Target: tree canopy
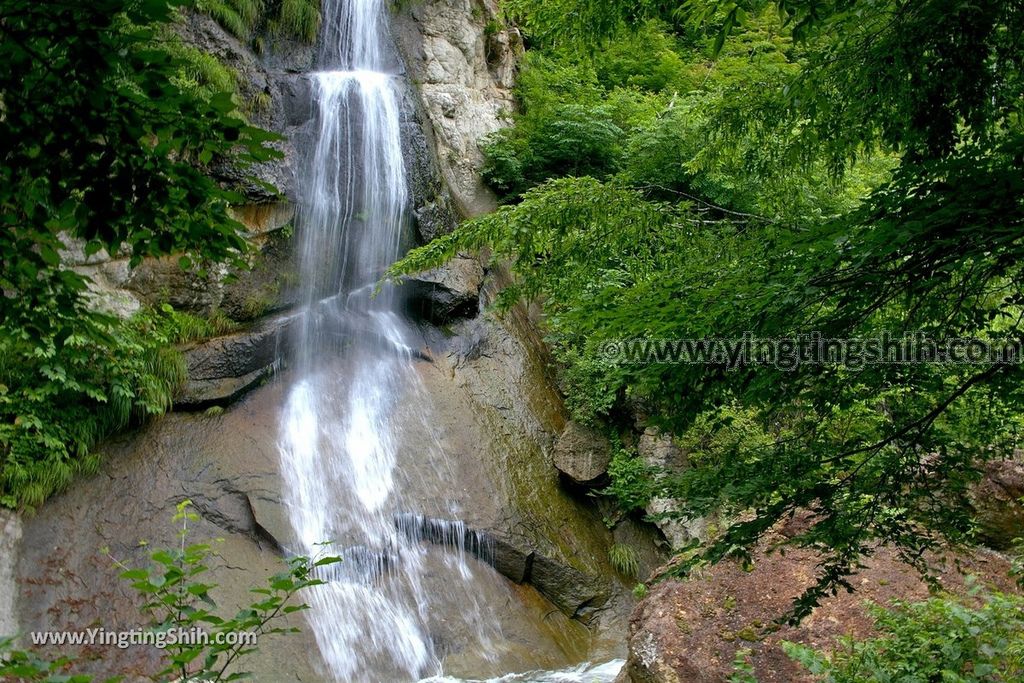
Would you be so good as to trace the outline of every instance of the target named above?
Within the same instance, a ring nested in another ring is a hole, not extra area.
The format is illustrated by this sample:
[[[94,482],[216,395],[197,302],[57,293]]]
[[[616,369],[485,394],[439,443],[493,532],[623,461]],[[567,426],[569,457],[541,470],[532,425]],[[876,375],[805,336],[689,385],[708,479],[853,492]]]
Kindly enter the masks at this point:
[[[248,124],[228,92],[209,88],[198,90],[180,76],[190,63],[168,34],[168,26],[190,3],[185,0],[98,0],[94,2],[5,0],[0,3],[0,58],[6,67],[0,75],[0,449],[0,505],[35,505],[67,483],[74,472],[96,466],[88,448],[101,436],[136,416],[163,411],[183,370],[161,346],[168,334],[154,332],[153,318],[123,323],[88,306],[87,279],[62,263],[61,253],[73,239],[82,241],[86,257],[102,251],[139,263],[144,257],[177,254],[185,265],[239,259],[246,247],[241,225],[229,216],[228,207],[242,196],[213,178],[209,169],[216,163],[248,164],[278,155],[266,144],[277,137]]]
[[[1011,0],[964,3],[953,0],[831,0],[623,2],[513,0],[507,10],[526,29],[529,48],[518,91],[521,107],[512,127],[495,135],[486,147],[488,178],[507,205],[412,253],[394,269],[397,274],[435,265],[463,249],[487,246],[512,264],[518,280],[503,302],[526,296],[542,300],[569,400],[578,415],[621,433],[637,412],[676,435],[689,454],[690,469],[643,485],[678,501],[682,517],[720,516],[723,531],[679,563],[679,569],[746,553],[777,522],[808,509],[814,522],[792,542],[822,551],[818,583],[797,603],[792,617],[802,616],[824,595],[843,587],[877,542],[891,544],[925,573],[927,549],[973,539],[969,489],[984,461],[1010,454],[1020,441],[1021,375],[1019,363],[807,363],[796,368],[765,364],[634,362],[611,361],[602,351],[624,340],[779,339],[819,333],[825,338],[862,340],[919,335],[931,339],[975,338],[999,349],[1018,350],[1022,340],[1022,220],[1024,216],[1024,90],[1021,79],[1023,7]]]

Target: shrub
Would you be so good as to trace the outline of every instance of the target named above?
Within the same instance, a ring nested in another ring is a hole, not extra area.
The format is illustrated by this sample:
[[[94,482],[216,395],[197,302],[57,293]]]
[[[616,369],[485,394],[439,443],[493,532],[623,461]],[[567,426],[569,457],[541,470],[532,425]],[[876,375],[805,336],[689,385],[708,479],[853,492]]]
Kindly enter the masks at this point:
[[[175,396],[188,377],[183,357],[173,345],[219,334],[230,328],[231,322],[216,316],[206,319],[178,312],[167,306],[159,310],[144,310],[127,321],[95,315],[81,317],[55,306],[50,312],[52,327],[36,331],[37,338],[30,338],[25,331],[0,326],[0,506],[30,508],[40,505],[47,497],[65,488],[76,475],[96,472],[101,458],[93,449],[102,439],[122,429],[170,410]]]
[[[1000,683],[1024,680],[1024,598],[995,592],[985,596],[982,606],[974,607],[957,597],[943,596],[916,603],[897,601],[890,609],[872,605],[870,610],[880,636],[860,641],[849,638],[841,639],[839,649],[832,653],[817,651],[799,644],[783,642],[787,654],[821,680],[831,683],[857,683],[903,681],[958,683]]]
[[[623,511],[627,513],[645,507],[655,493],[655,481],[652,471],[641,458],[618,445],[614,451],[607,471],[612,483],[600,492],[614,498]]]

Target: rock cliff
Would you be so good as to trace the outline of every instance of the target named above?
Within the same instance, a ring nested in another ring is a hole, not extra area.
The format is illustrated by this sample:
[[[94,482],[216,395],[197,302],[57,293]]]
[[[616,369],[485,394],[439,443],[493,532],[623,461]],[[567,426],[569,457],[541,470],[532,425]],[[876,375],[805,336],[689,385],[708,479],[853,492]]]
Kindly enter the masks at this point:
[[[425,113],[430,122],[431,135],[442,176],[461,215],[470,217],[491,211],[496,207],[495,198],[482,182],[480,176],[483,159],[479,144],[484,137],[506,125],[505,118],[516,107],[512,92],[523,43],[517,28],[502,25],[496,0],[452,0],[403,3],[394,20],[394,34]]]

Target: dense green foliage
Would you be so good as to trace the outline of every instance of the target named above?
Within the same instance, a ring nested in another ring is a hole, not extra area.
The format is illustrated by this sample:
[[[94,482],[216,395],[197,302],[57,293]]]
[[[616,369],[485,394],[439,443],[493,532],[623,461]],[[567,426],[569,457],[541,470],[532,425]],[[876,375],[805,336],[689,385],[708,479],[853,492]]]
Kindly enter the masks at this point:
[[[692,466],[681,475],[657,478],[656,494],[677,499],[681,516],[737,519],[678,569],[747,552],[776,522],[805,509],[815,522],[792,542],[822,551],[819,582],[798,601],[793,616],[805,615],[822,595],[850,585],[847,578],[880,540],[925,572],[924,551],[940,543],[971,541],[973,525],[967,492],[983,461],[1010,453],[1018,443],[1022,402],[1019,364],[830,362],[800,364],[640,361],[619,354],[622,340],[787,339],[820,331],[823,338],[864,340],[922,334],[931,339],[978,338],[997,348],[1018,348],[1023,338],[1024,130],[1021,120],[1024,7],[1007,0],[981,2],[883,0],[645,3],[516,0],[508,5],[534,41],[518,86],[522,112],[486,146],[488,178],[507,205],[410,254],[393,273],[434,266],[461,250],[490,247],[495,258],[510,261],[518,278],[501,303],[525,297],[541,300],[571,406],[581,419],[601,420],[613,430],[630,430],[635,411],[685,441]],[[626,507],[637,507],[631,470],[617,464],[626,477],[612,476]]]
[[[180,66],[174,77],[174,83],[184,91],[202,99],[208,99],[219,93],[235,93],[238,87],[238,76],[236,72],[225,65],[212,55],[183,43],[170,27],[165,27],[160,38],[164,48],[180,62]]]
[[[66,674],[66,670],[73,664],[73,659],[66,656],[53,659],[45,659],[30,651],[15,649],[13,637],[0,637],[0,673],[10,680],[28,683],[92,683],[93,677],[86,674]],[[103,683],[116,683],[117,678],[107,678]]]
[[[794,144],[795,131],[754,129],[750,122],[738,123],[735,135],[725,135],[722,122],[736,119],[754,107],[771,108],[772,89],[798,73],[805,52],[794,45],[777,20],[767,15],[752,20],[748,30],[727,45],[714,63],[707,62],[708,38],[698,33],[670,35],[665,24],[653,19],[618,37],[603,50],[587,58],[569,50],[529,52],[517,86],[522,112],[515,117],[515,126],[496,133],[485,147],[484,177],[507,201],[515,201],[523,191],[553,177],[568,175],[607,179],[613,175],[656,198],[700,200],[704,209],[715,207],[772,220],[805,221],[851,209],[867,188],[883,180],[893,160],[883,154],[861,164],[841,184],[829,175],[823,161],[816,159],[802,168],[786,164],[781,148]]]
[[[614,449],[607,472],[612,483],[601,492],[616,499],[621,511],[627,513],[642,509],[651,499],[657,490],[656,481],[656,473],[631,451],[618,446]]]
[[[6,507],[37,506],[51,494],[64,488],[77,473],[93,473],[100,463],[100,454],[92,450],[101,439],[170,409],[174,399],[188,377],[184,359],[174,346],[230,332],[229,322],[216,317],[202,318],[175,311],[168,305],[159,310],[143,310],[125,322],[93,316],[77,317],[76,312],[54,311],[55,323],[78,330],[66,339],[41,338],[32,345],[9,343],[0,347],[0,414],[16,416],[0,426],[0,442],[7,448],[0,473],[0,504]]]
[[[83,244],[86,257],[105,251],[139,263],[143,257],[179,253],[183,266],[228,260],[239,263],[246,248],[241,225],[231,218],[227,208],[242,197],[209,176],[210,165],[227,162],[243,165],[277,155],[265,143],[277,137],[246,124],[228,93],[197,89],[181,79],[193,63],[181,56],[180,45],[163,39],[183,0],[102,0],[86,3],[40,3],[27,0],[0,1],[0,58],[6,66],[0,77],[0,314],[0,505],[34,507],[78,472],[95,468],[98,459],[88,452],[97,439],[134,419],[166,410],[183,373],[180,358],[166,348],[172,329],[149,313],[126,323],[93,309],[85,276],[63,265],[60,254],[73,238]]]
[[[3,468],[0,472],[0,503],[7,507],[37,506],[52,492],[63,489],[77,473],[92,473],[99,464],[99,455],[91,450],[100,439],[140,419],[166,411],[187,375],[182,357],[170,347],[170,330],[166,320],[151,314],[140,315],[128,323],[100,320],[54,306],[50,311],[54,328],[34,339],[25,331],[10,330],[0,345],[0,411],[6,418],[0,426],[0,442],[4,448]]]
[[[844,637],[836,651],[826,653],[793,643],[783,643],[787,654],[807,668],[818,680],[829,683],[887,683],[891,681],[941,681],[951,683],[1007,683],[1024,679],[1024,599],[1018,596],[997,593],[986,596],[980,608],[955,597],[936,597],[920,603],[897,602],[888,609],[873,604],[870,609],[878,636],[862,641]]]
[[[113,560],[122,571],[121,578],[130,584],[141,600],[140,613],[149,620],[154,639],[163,634],[166,647],[162,648],[166,666],[152,678],[158,681],[227,681],[251,679],[253,674],[237,669],[247,656],[258,650],[258,643],[236,638],[236,634],[251,634],[258,638],[271,634],[293,633],[298,629],[278,626],[280,619],[289,614],[308,609],[308,605],[293,602],[299,591],[324,584],[315,576],[317,567],[339,562],[340,558],[325,555],[313,558],[298,556],[286,559],[286,569],[267,578],[266,586],[249,589],[255,596],[254,602],[241,609],[232,617],[218,615],[210,591],[217,587],[203,580],[216,549],[208,543],[188,544],[188,524],[198,520],[187,500],[180,503],[172,520],[181,524],[179,547],[154,550],[150,555],[151,565],[144,568],[130,568],[117,560]],[[70,656],[47,662],[32,651],[14,650],[12,637],[0,637],[0,674],[13,680],[48,683],[88,683],[94,679],[91,675],[66,673],[75,665]],[[204,631],[209,637],[206,643],[172,640],[167,633]]]

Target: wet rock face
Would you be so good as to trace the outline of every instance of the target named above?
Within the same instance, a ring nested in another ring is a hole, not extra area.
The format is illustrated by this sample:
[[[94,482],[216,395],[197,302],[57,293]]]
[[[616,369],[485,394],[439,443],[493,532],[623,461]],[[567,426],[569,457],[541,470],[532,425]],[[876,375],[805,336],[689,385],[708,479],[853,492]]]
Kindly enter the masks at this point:
[[[484,536],[485,560],[510,580],[490,574],[479,595],[485,609],[492,610],[508,639],[499,670],[462,647],[465,603],[439,604],[430,631],[446,659],[446,668],[473,677],[534,668],[557,668],[592,657],[608,659],[621,654],[624,618],[632,602],[608,565],[610,534],[594,512],[581,506],[559,487],[558,476],[546,453],[559,420],[557,399],[515,331],[488,320],[460,322],[459,327],[481,328],[475,358],[436,348],[437,361],[416,363],[425,384],[398,403],[396,421],[407,426],[399,435],[397,481],[412,510],[424,510],[443,522],[419,524],[425,546],[452,544],[454,519],[464,519],[463,532]],[[177,542],[169,518],[177,501],[190,498],[201,518],[191,531],[196,541],[224,538],[214,546],[219,556],[209,580],[220,585],[213,597],[230,614],[249,599],[248,588],[280,568],[280,549],[292,547],[292,532],[282,502],[278,447],[280,411],[291,383],[286,373],[230,405],[218,416],[176,412],[104,445],[102,471],[49,501],[25,526],[17,562],[20,625],[23,630],[77,629],[98,623],[111,630],[141,627],[136,598],[117,578],[118,571],[99,550],[107,545],[114,556],[132,566],[145,562],[146,549]],[[259,655],[245,664],[262,681],[325,680],[313,638],[299,614],[290,623],[304,630],[299,636],[261,638]],[[87,666],[93,672],[123,671],[132,676],[153,672],[159,652],[131,647],[128,651],[104,652]],[[358,548],[346,548],[350,562],[362,562],[382,575],[397,558],[360,556]],[[215,373],[245,370],[220,367],[223,361],[198,362],[194,366]],[[433,410],[430,422],[413,419],[420,406],[422,401]],[[430,485],[440,471],[448,472],[442,495]],[[453,500],[454,508],[439,509],[438,499]]]
[[[291,533],[281,505],[274,417],[261,401],[243,402],[220,417],[173,413],[133,434],[127,434],[101,446],[105,462],[99,474],[79,481],[23,520],[23,535],[17,558],[18,613],[20,630],[75,630],[101,625],[110,631],[145,627],[147,623],[139,611],[140,599],[118,575],[121,571],[100,549],[108,547],[112,556],[131,566],[146,566],[149,550],[177,545],[176,529],[170,520],[177,502],[191,498],[201,519],[190,525],[189,542],[211,542],[216,553],[205,581],[218,585],[212,593],[222,612],[230,614],[253,601],[249,589],[284,567],[279,550]],[[320,680],[315,644],[300,615],[292,615],[286,622],[305,631],[295,636],[261,638],[259,652],[245,664],[263,681]],[[141,647],[85,649],[80,653],[54,648],[43,655],[82,655],[82,669],[102,674],[123,673],[129,681],[157,670],[159,651]],[[305,654],[295,658],[293,648]]]
[[[406,534],[420,540],[447,547],[463,548],[490,565],[503,576],[518,584],[527,584],[535,588],[567,616],[586,621],[609,601],[610,594],[608,588],[599,577],[583,573],[564,562],[540,554],[521,538],[511,536],[500,530],[494,531],[479,530],[467,526],[461,521],[442,520],[410,515],[403,515],[395,522]]]
[[[494,0],[453,0],[442,2],[410,2],[399,10],[393,21],[395,38],[432,128],[435,148],[442,175],[461,215],[471,217],[493,210],[496,204],[493,194],[483,185],[479,174],[483,161],[479,145],[482,138],[504,126],[503,115],[513,110],[515,105],[512,89],[519,58],[524,48],[517,29],[500,26],[497,4]]]
[[[280,205],[250,205],[241,208],[255,208],[261,212],[266,210],[283,213],[289,217],[287,222],[251,239],[254,247],[250,256],[248,269],[232,273],[232,277],[222,282],[220,286],[221,296],[216,305],[217,310],[236,322],[248,323],[293,307],[297,304],[298,290],[292,285],[297,279],[292,237],[291,222],[294,210],[290,204],[284,203]],[[252,217],[243,215],[242,222],[249,227]]]
[[[596,508],[587,499],[565,488],[563,476],[552,464],[552,450],[567,424],[567,413],[549,373],[543,345],[521,309],[514,309],[500,319],[489,313],[451,325],[448,336],[437,335],[428,339],[432,362],[417,365],[430,401],[437,444],[452,460],[451,467],[461,475],[451,494],[460,504],[459,517],[471,528],[486,536],[491,544],[495,569],[513,581],[534,587],[566,615],[589,624],[605,644],[602,651],[613,655],[621,644],[622,616],[633,600],[629,590],[633,584],[617,576],[608,556],[615,539]],[[630,538],[642,557],[656,557],[663,561],[652,537],[639,534]],[[491,281],[484,284],[485,297],[491,294]],[[409,443],[422,442],[422,437],[409,437]],[[415,463],[408,476],[416,477]]]
[[[928,586],[888,548],[878,548],[865,569],[851,579],[857,591],[830,597],[798,627],[786,626],[770,633],[764,628],[788,609],[793,601],[815,578],[814,556],[809,550],[789,549],[785,555],[767,553],[768,543],[754,553],[754,571],[746,572],[736,563],[724,562],[687,581],[666,581],[655,585],[634,611],[629,626],[629,657],[619,680],[623,683],[721,683],[732,676],[735,653],[743,647],[753,650],[751,660],[761,683],[810,683],[815,679],[781,652],[780,641],[789,640],[821,649],[832,648],[839,636],[869,637],[872,623],[864,606],[865,599],[883,604],[894,599],[923,600],[930,596]],[[1006,587],[1008,565],[1003,557],[985,551],[972,557],[959,557],[960,569],[950,560],[937,577],[947,589],[963,592],[965,575],[972,574]]]

